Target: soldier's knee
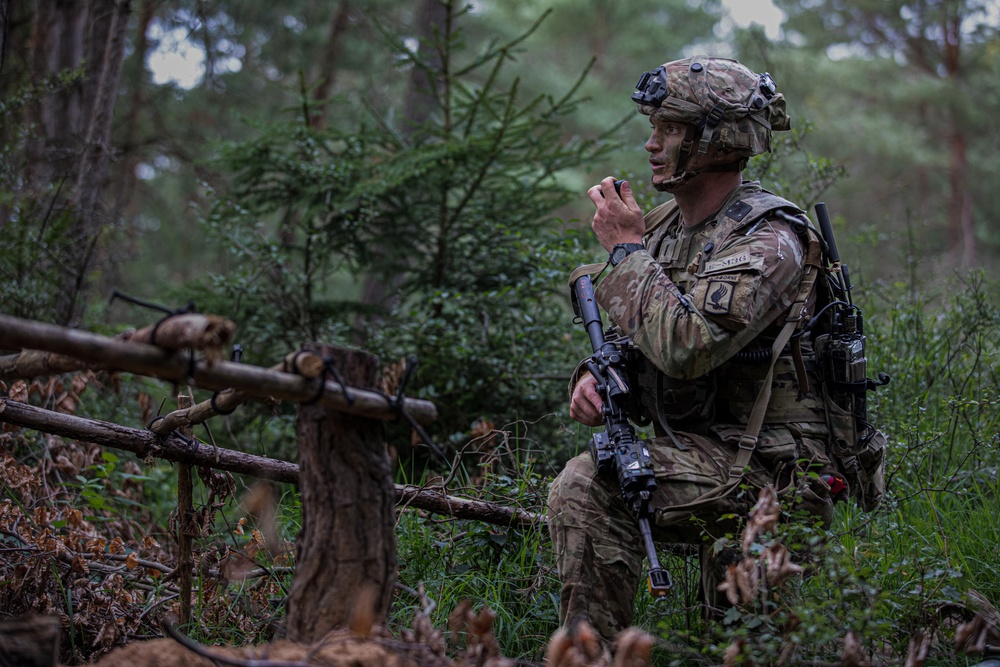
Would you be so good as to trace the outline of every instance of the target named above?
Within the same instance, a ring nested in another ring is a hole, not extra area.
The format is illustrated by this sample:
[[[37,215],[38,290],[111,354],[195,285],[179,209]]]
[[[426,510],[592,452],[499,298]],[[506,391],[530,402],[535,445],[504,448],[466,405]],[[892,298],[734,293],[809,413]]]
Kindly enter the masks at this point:
[[[585,498],[592,494],[591,490],[596,474],[596,470],[590,456],[586,454],[582,454],[570,459],[554,480],[549,492],[549,513],[557,513],[568,503],[586,502]]]

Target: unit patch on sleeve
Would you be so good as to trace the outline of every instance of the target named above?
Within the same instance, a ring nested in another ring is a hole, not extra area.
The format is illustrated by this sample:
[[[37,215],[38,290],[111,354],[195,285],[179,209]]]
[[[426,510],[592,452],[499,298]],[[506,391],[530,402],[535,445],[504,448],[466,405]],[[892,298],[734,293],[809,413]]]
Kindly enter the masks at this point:
[[[735,289],[735,283],[719,280],[710,280],[705,293],[705,301],[703,305],[703,311],[708,314],[719,315],[728,315],[731,310],[732,299]]]

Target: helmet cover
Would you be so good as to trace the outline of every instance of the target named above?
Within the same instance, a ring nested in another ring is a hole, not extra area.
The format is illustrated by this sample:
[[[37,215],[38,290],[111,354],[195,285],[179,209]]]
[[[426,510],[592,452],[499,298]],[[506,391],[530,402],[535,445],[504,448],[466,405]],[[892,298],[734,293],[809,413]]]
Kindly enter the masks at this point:
[[[790,120],[787,114],[783,95],[777,92],[774,80],[769,73],[756,74],[735,60],[701,56],[668,62],[641,76],[632,99],[644,115],[694,125],[692,141],[678,167],[677,175],[687,171],[685,181],[707,168],[712,168],[706,157],[710,146],[716,145],[718,154],[734,157],[731,161],[742,166],[747,158],[771,151],[771,132],[790,130]]]

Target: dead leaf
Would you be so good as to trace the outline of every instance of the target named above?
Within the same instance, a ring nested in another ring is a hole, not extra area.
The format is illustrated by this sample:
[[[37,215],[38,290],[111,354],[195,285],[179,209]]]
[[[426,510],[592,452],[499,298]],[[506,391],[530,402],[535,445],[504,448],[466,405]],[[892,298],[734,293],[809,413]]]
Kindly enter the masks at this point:
[[[23,380],[16,380],[10,387],[8,391],[8,395],[10,399],[19,402],[26,402],[28,398],[28,390],[27,383]]]
[[[471,613],[471,602],[467,599],[462,599],[452,611],[448,618],[448,624],[451,634],[451,639],[454,643],[458,641],[459,632],[465,628]]]
[[[800,574],[804,571],[802,567],[792,561],[789,550],[782,544],[772,544],[767,547],[761,557],[762,562],[766,564],[766,579],[770,586],[780,586],[783,581],[789,577]]]
[[[468,625],[469,632],[478,637],[483,637],[492,632],[493,624],[497,615],[492,610],[487,607],[483,607],[477,615],[470,617]]]
[[[737,639],[728,647],[724,654],[724,667],[734,667],[737,665],[747,665],[747,662],[740,660],[743,653],[743,649],[744,641]]]
[[[85,373],[79,373],[73,376],[71,381],[71,385],[73,393],[78,395],[86,389],[91,379],[95,378],[93,371],[88,371]]]
[[[72,559],[71,570],[75,572],[80,572],[85,574],[89,574],[89,566],[86,559],[81,555],[78,554]]]
[[[594,628],[586,621],[580,621],[575,628],[575,644],[589,660],[596,660],[600,657],[602,652],[600,640]]]
[[[352,634],[356,637],[369,637],[376,619],[378,600],[378,591],[374,585],[370,584],[365,586],[358,592],[348,620],[348,626]]]
[[[924,667],[929,651],[931,641],[930,636],[921,632],[917,632],[910,638],[906,661],[903,667]]]
[[[470,433],[473,439],[481,438],[490,435],[494,430],[494,423],[484,418],[474,421]]]
[[[65,414],[75,414],[77,405],[79,401],[77,397],[74,394],[67,392],[57,399],[55,407],[55,411]]]
[[[651,651],[653,644],[653,637],[641,630],[633,627],[622,631],[617,638],[613,667],[648,667],[651,663]]]
[[[985,649],[989,626],[985,618],[981,613],[977,613],[975,617],[970,621],[962,624],[956,629],[955,638],[956,650],[965,654],[982,653]]]
[[[759,580],[759,569],[756,561],[749,558],[744,558],[740,562],[729,565],[726,570],[724,581],[717,586],[717,590],[726,594],[727,599],[732,605],[736,606],[748,603],[757,595]]]
[[[756,539],[759,534],[773,531],[781,517],[781,507],[774,489],[768,485],[761,489],[758,501],[750,512],[748,522],[744,531],[743,546],[743,554],[749,553],[750,546]]]
[[[545,663],[549,667],[572,667],[567,659],[567,653],[572,647],[572,639],[569,632],[564,628],[559,628],[550,638],[547,645]]]

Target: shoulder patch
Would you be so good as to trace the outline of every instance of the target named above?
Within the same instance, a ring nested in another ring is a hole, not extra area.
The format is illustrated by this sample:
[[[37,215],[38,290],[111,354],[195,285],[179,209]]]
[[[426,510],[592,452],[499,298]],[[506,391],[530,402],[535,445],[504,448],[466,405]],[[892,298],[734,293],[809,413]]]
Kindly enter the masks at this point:
[[[743,201],[736,201],[726,210],[725,215],[730,218],[738,222],[742,221],[753,208],[751,205]]]
[[[705,295],[705,299],[702,310],[706,313],[716,315],[725,315],[730,314],[733,295],[735,291],[735,283],[719,280],[710,280]]]

